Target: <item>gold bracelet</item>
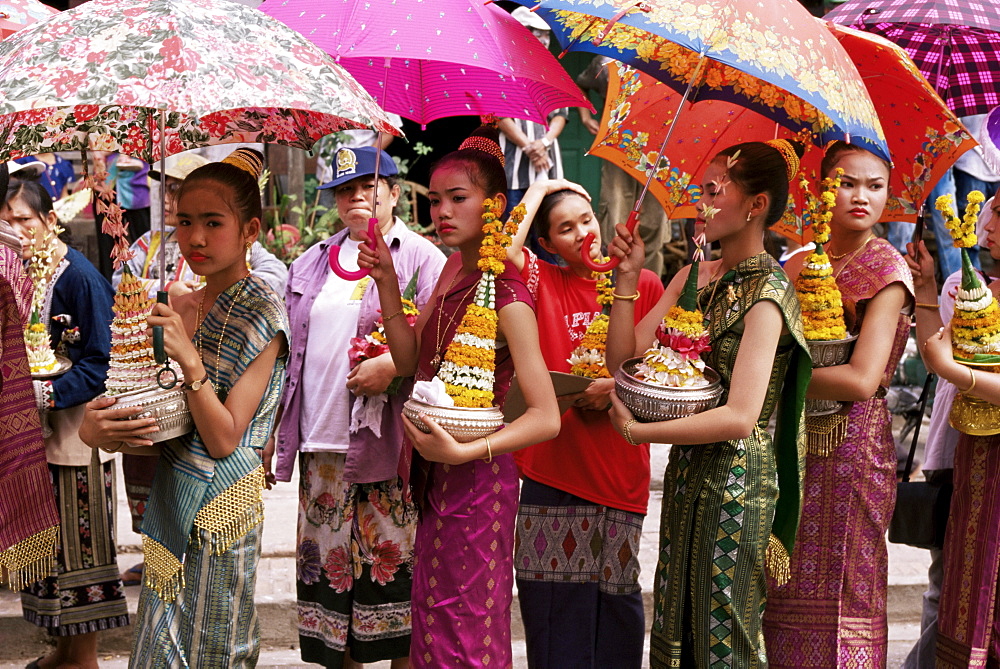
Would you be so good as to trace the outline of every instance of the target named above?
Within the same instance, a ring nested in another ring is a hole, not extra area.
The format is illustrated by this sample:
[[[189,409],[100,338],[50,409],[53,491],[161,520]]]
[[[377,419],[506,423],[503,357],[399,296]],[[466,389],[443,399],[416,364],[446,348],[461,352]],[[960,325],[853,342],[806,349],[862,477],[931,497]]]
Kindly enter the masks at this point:
[[[622,429],[623,435],[628,443],[633,446],[637,446],[639,444],[633,440],[630,430],[631,426],[637,423],[637,419],[633,418],[634,419],[630,419],[623,424]]]
[[[120,452],[125,445],[125,442],[121,441],[122,442],[118,442],[118,447],[114,449],[108,448],[101,448],[99,449],[107,453],[115,453]]]
[[[964,394],[970,393],[976,385],[976,379],[973,368],[969,368],[971,380],[970,386],[966,390],[960,391]]]
[[[915,305],[918,308],[922,308],[938,310],[939,308],[939,303],[924,303],[916,302]]]
[[[486,444],[487,452],[488,456],[482,459],[488,464],[492,462],[492,454],[490,442],[488,436],[484,437]]]
[[[394,318],[404,313],[404,310],[405,309],[401,308],[396,312],[387,317],[383,317],[383,323],[387,323]]]
[[[640,291],[636,290],[635,294],[626,296],[620,295],[614,292],[611,293],[611,297],[617,300],[632,301],[636,301],[640,296]]]

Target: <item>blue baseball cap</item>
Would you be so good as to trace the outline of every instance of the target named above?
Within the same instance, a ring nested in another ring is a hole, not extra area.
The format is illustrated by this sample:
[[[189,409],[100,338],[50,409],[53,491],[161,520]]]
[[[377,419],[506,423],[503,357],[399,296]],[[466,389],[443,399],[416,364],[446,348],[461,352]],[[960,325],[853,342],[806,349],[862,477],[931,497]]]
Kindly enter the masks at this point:
[[[393,176],[398,174],[398,169],[393,159],[383,150],[378,150],[374,147],[368,146],[355,148],[341,148],[336,152],[334,160],[334,179],[320,186],[319,189],[329,189],[356,178],[366,176],[374,175],[377,151],[381,154],[379,169],[379,176]]]

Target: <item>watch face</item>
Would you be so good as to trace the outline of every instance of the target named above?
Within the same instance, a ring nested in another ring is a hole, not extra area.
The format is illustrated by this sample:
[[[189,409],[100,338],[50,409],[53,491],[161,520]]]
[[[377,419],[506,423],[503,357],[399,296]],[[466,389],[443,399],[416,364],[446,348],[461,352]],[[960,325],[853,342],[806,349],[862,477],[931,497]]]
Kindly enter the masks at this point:
[[[202,385],[202,382],[203,381],[199,380],[194,382],[191,385],[192,390],[197,391],[199,390]]]

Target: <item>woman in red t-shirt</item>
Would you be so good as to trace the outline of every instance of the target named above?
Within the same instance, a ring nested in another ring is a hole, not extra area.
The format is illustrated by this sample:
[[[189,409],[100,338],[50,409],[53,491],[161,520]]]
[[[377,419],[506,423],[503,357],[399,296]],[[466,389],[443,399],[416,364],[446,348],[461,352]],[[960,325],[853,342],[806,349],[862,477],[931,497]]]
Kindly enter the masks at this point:
[[[517,534],[515,565],[520,607],[526,634],[528,661],[531,667],[582,666],[641,667],[645,629],[639,574],[638,548],[648,500],[650,475],[649,444],[629,445],[612,427],[607,412],[614,383],[612,378],[598,378],[583,392],[559,398],[564,411],[559,437],[516,452],[515,457],[523,479],[516,530]],[[533,183],[522,200],[528,211],[508,253],[534,295],[542,352],[549,371],[571,372],[570,354],[579,346],[589,324],[601,314],[596,277],[581,261],[582,240],[593,232],[600,248],[600,229],[584,188],[563,179]],[[664,289],[657,275],[645,269],[640,279],[636,318],[641,319],[656,303]],[[558,267],[540,260],[523,244],[533,223],[541,247],[566,263]]]

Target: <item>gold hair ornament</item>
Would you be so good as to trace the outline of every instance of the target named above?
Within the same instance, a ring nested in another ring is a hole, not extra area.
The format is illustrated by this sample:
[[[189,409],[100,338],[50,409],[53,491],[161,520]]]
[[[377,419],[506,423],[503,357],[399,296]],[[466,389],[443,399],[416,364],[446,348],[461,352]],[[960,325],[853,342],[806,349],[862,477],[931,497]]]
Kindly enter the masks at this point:
[[[231,165],[249,173],[255,180],[259,178],[263,171],[264,165],[261,158],[249,150],[241,148],[235,151],[220,162]]]
[[[786,165],[786,172],[788,180],[791,181],[796,173],[799,171],[800,163],[800,159],[791,143],[784,139],[767,140],[765,143],[778,151],[781,155]]]

